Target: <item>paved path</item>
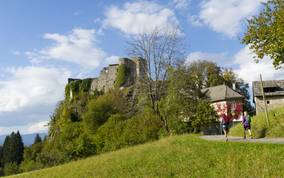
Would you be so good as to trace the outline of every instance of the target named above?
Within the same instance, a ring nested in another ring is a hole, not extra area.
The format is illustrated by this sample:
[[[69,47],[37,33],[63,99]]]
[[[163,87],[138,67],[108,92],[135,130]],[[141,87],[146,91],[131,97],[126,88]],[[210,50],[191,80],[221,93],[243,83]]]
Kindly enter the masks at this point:
[[[245,139],[241,137],[235,137],[229,136],[228,139],[229,142],[249,142],[266,143],[271,143],[280,144],[284,144],[284,138],[267,138],[251,139],[249,138]],[[213,141],[226,141],[225,136],[221,135],[213,135],[207,136],[207,135],[205,136],[199,136],[203,139]]]

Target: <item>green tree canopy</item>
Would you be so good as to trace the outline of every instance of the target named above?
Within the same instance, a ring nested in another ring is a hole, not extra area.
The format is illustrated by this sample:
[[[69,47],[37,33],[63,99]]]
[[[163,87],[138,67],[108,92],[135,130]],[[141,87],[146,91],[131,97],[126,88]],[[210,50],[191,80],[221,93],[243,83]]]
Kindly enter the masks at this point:
[[[24,145],[22,139],[22,138],[19,132],[15,133],[13,132],[8,136],[6,136],[3,146],[3,163],[4,165],[8,163],[15,163],[20,164],[20,163],[23,159]]]
[[[40,138],[39,134],[36,134],[36,136],[34,140],[34,144],[41,143],[42,141],[41,136]]]
[[[262,59],[264,56],[268,56],[273,59],[273,63],[275,67],[279,67],[284,61],[284,0],[270,0],[266,3],[264,3],[264,7],[261,13],[249,20],[248,21],[248,27],[246,32],[242,40],[242,43],[249,45],[252,50],[257,54],[258,58]]]

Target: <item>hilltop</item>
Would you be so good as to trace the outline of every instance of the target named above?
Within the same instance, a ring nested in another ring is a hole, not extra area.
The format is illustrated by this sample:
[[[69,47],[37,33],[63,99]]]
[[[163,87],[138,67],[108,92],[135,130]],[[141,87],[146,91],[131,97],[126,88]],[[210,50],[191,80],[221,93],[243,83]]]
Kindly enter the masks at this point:
[[[281,177],[284,173],[282,166],[284,162],[283,158],[284,154],[284,145],[248,143],[235,143],[215,142],[202,140],[195,135],[182,135],[169,137],[153,142],[127,148],[91,157],[83,160],[75,161],[70,163],[55,167],[17,175],[11,177],[26,178],[24,177],[32,178],[34,177],[38,178],[45,177],[51,178],[58,177],[70,177],[74,178],[79,177]]]

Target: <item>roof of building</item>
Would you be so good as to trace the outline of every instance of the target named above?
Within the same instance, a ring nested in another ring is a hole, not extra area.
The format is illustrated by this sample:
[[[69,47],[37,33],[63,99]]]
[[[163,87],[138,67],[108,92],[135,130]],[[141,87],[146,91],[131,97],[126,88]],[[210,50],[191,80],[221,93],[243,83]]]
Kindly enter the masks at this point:
[[[265,96],[284,96],[284,80],[270,80],[266,81],[263,81],[263,85]],[[254,81],[253,84],[253,96],[258,97],[262,96],[261,83],[260,81]]]
[[[203,89],[202,92],[204,92],[206,96],[210,99],[211,102],[224,101],[234,99],[241,99],[245,97],[239,93],[226,85],[218,85],[220,86],[216,86]]]

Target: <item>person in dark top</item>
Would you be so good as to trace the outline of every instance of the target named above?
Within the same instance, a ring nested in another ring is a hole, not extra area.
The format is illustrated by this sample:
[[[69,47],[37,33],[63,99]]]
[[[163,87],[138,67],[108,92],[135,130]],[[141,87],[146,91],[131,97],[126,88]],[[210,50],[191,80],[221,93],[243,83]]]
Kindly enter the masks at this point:
[[[246,111],[245,110],[243,117],[242,122],[244,129],[244,139],[246,139],[246,131],[248,131],[250,137],[253,138],[252,136],[251,129],[251,119],[249,115],[248,115]]]

